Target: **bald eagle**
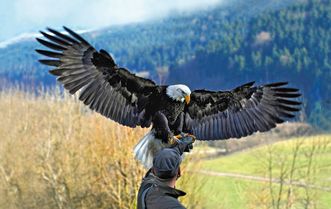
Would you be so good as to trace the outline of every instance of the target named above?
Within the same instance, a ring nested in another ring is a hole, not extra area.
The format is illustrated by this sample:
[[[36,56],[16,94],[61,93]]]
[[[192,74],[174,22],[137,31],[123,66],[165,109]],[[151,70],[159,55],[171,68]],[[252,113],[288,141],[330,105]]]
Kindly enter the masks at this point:
[[[177,140],[179,134],[184,133],[192,134],[199,140],[219,140],[233,138],[239,138],[250,135],[257,131],[264,132],[274,128],[277,124],[295,116],[295,112],[299,111],[300,102],[296,101],[300,94],[297,89],[287,87],[287,82],[280,82],[257,86],[254,86],[254,82],[247,83],[228,91],[191,90],[184,84],[172,85],[158,85],[150,79],[139,77],[124,68],[117,65],[111,55],[102,49],[98,51],[79,35],[68,28],[64,27],[65,33],[61,33],[53,29],[48,28],[48,33],[40,31],[46,39],[37,38],[37,41],[52,50],[45,50],[37,49],[36,52],[51,58],[39,60],[43,64],[55,67],[49,71],[70,93],[74,94],[79,91],[79,98],[83,103],[102,115],[123,125],[134,128],[138,126],[143,127],[152,127],[150,131],[141,139],[134,149],[135,157],[147,167],[151,167],[153,157],[155,152]]]

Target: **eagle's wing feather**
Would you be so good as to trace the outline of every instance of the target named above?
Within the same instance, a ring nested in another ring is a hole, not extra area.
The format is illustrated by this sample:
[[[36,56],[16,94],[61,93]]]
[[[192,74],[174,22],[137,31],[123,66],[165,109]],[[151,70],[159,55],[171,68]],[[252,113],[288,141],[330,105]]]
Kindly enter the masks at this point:
[[[302,104],[294,99],[300,96],[298,89],[283,87],[288,84],[285,82],[276,83],[260,86],[253,86],[254,82],[251,82],[238,87],[230,91],[220,91],[196,90],[192,92],[190,105],[186,107],[185,114],[184,131],[191,132],[200,140],[212,140],[234,138],[238,138],[249,135],[258,131],[263,132],[275,127],[277,123],[282,123],[285,119],[294,117],[293,113],[300,110],[299,105]]]
[[[113,120],[123,125],[134,127],[138,125],[143,126],[148,126],[151,124],[141,122],[147,120],[143,115],[149,97],[156,88],[156,84],[151,80],[139,77],[131,73],[126,69],[118,67],[112,57],[104,50],[97,51],[85,40],[79,35],[64,26],[69,35],[64,34],[52,29],[48,28],[49,33],[41,32],[47,40],[36,38],[41,44],[55,51],[43,50],[35,50],[39,53],[53,59],[48,59],[40,60],[41,63],[56,67],[49,72],[56,76],[58,81],[73,95],[80,89],[79,99],[92,109]]]

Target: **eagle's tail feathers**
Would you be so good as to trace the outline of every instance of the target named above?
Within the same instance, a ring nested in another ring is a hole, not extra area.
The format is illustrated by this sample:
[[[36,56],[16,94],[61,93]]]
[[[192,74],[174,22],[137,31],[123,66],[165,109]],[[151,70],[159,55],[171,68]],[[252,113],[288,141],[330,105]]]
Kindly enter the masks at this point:
[[[155,154],[161,149],[165,146],[160,139],[155,138],[154,131],[152,130],[146,134],[139,142],[136,146],[135,145],[134,152],[135,158],[139,161],[148,169],[152,167],[153,159]]]

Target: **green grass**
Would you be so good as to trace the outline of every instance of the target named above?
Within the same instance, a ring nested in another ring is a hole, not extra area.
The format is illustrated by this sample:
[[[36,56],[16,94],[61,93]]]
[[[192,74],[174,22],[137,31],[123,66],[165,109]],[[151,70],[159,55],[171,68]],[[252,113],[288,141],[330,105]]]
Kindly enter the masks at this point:
[[[314,145],[318,146],[317,157],[323,160],[316,162],[322,165],[330,165],[331,161],[331,146],[328,146],[321,150],[326,143],[331,141],[331,135],[322,135],[318,136],[313,136],[305,138],[295,138],[291,140],[284,141],[273,144],[246,150],[239,153],[235,153],[231,155],[221,157],[203,161],[203,167],[204,169],[222,172],[232,172],[248,174],[261,174],[261,161],[263,164],[267,160],[269,153],[267,152],[272,151],[274,156],[291,159],[293,156],[293,151],[296,146],[301,143],[299,152],[300,156],[298,158],[300,164],[306,163],[305,161],[306,159],[304,155],[311,150]]]
[[[271,173],[273,178],[278,179],[282,178],[286,181],[290,180],[304,182],[322,187],[327,187],[331,188],[331,135],[320,135],[316,136],[297,138],[251,149],[242,152],[207,160],[203,160],[201,163],[202,170],[206,170],[225,173],[235,173],[254,176],[258,176],[268,178]],[[229,177],[210,176],[199,174],[197,181],[204,182],[204,186],[201,191],[201,196],[204,201],[200,207],[205,208],[269,208],[272,204],[272,200],[279,201],[278,208],[286,208],[286,205],[290,204],[290,208],[302,208],[306,201],[310,202],[308,208],[328,208],[331,204],[331,192],[310,188],[305,188],[293,186],[285,185],[281,188],[278,183],[269,184],[269,182],[260,182],[244,179]]]
[[[201,202],[201,205],[196,206],[198,208],[244,208],[247,204],[247,195],[242,195],[246,191],[249,186],[250,182],[241,180],[239,179],[235,179],[227,177],[208,177],[208,178],[200,176],[196,180],[204,182],[204,186],[202,187],[201,194],[201,199],[205,201]]]

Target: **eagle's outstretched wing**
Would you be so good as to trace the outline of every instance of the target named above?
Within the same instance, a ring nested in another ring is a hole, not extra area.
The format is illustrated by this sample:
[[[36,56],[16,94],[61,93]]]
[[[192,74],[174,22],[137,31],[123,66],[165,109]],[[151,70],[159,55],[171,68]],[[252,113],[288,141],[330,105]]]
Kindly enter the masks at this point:
[[[123,125],[134,127],[138,125],[149,127],[150,123],[144,124],[144,109],[148,101],[149,97],[155,89],[156,85],[153,81],[136,76],[125,69],[118,67],[111,56],[104,50],[97,51],[85,40],[80,36],[68,28],[64,27],[65,31],[69,32],[69,36],[52,29],[47,29],[50,33],[41,32],[48,41],[37,38],[38,42],[54,51],[42,50],[35,50],[41,54],[54,59],[47,59],[39,60],[41,63],[56,67],[49,72],[56,76],[58,81],[72,94],[80,90],[79,99],[92,109],[113,120]]]
[[[234,138],[238,138],[246,136],[258,131],[263,132],[275,127],[277,123],[282,123],[285,119],[294,117],[293,113],[299,111],[300,102],[295,101],[295,98],[299,97],[298,89],[284,87],[288,82],[273,83],[261,86],[253,86],[254,82],[250,82],[230,91],[218,91],[218,92],[203,90],[197,90],[192,92],[190,105],[186,108],[185,113],[184,132],[190,132],[196,136],[199,140],[210,140]]]

